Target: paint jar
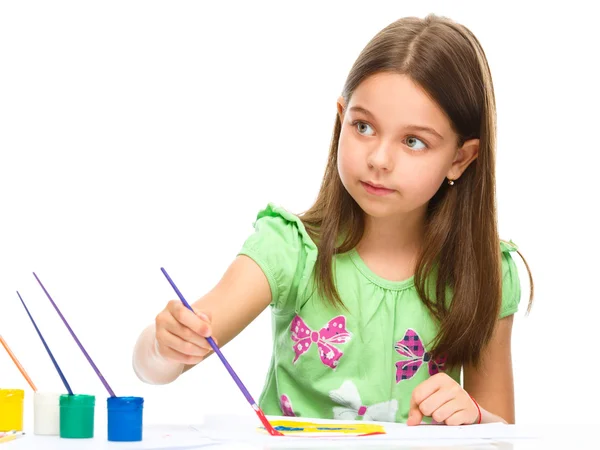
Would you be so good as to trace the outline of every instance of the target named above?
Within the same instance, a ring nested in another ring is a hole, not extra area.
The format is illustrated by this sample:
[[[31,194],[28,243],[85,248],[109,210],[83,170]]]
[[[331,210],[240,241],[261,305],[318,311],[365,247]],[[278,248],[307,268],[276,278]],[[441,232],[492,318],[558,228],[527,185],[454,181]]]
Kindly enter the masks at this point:
[[[107,399],[108,421],[108,441],[142,441],[143,405],[144,399],[140,397],[110,397]]]
[[[15,431],[22,431],[23,427],[23,412],[24,390],[18,389],[0,389],[0,432]]]
[[[36,392],[34,395],[34,434],[39,435],[59,435],[60,429],[60,416],[59,399],[61,394],[55,393],[48,393]]]
[[[94,420],[95,396],[91,395],[72,395],[64,394],[60,396],[60,438],[93,438],[94,434]]]

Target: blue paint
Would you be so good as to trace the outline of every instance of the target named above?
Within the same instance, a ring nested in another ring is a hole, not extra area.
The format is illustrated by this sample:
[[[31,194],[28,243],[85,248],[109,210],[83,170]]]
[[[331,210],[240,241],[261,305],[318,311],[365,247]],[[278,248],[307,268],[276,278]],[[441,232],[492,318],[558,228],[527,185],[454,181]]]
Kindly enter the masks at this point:
[[[307,429],[309,430],[314,429],[321,431],[334,431],[351,430],[355,430],[355,428],[343,427],[311,427]],[[296,431],[297,432],[302,432],[308,430],[302,427],[295,427],[279,426],[274,427],[277,431],[292,432]]]
[[[285,431],[289,432],[292,431],[304,431],[304,428],[293,427],[281,426],[274,426],[275,430],[280,431]]]
[[[140,397],[110,397],[107,399],[108,419],[108,441],[130,442],[142,440],[143,406],[144,399]]]

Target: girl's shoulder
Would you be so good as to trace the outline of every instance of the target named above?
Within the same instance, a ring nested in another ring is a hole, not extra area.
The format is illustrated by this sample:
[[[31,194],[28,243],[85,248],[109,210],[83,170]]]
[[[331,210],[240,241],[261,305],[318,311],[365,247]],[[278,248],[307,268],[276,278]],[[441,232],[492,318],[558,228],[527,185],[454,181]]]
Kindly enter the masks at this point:
[[[269,202],[266,207],[262,209],[258,212],[253,224],[254,231],[244,245],[248,247],[256,247],[267,246],[271,250],[275,251],[279,249],[298,252],[306,255],[316,253],[317,247],[307,231],[300,217],[282,207]]]
[[[290,306],[290,302],[295,299],[300,291],[305,288],[317,257],[317,246],[309,235],[300,217],[273,203],[268,203],[266,207],[259,211],[253,224],[254,231],[244,242],[238,254],[250,257],[259,265],[268,280],[271,290],[271,305],[276,309],[282,309]]]

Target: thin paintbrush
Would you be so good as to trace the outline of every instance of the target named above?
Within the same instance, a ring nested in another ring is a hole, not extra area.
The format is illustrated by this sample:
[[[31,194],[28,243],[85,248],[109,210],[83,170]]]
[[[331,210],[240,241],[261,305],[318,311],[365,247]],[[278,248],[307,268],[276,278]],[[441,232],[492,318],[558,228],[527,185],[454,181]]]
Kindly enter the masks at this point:
[[[32,273],[50,301],[56,311],[79,347],[82,352],[92,367],[108,392],[111,397],[115,397],[115,394],[93,361],[77,337],[53,300],[48,292],[35,273]]]
[[[63,383],[69,394],[70,395],[74,395],[65,377],[53,355],[34,320],[27,307],[23,299],[17,290],[17,294],[24,308],[40,338],[49,356]]]
[[[237,385],[258,416],[265,428],[269,433],[270,435],[277,436],[284,436],[279,431],[275,430],[266,417],[263,412],[254,400],[244,385],[226,359],[212,338],[213,337],[207,337],[206,339],[214,351],[218,356]],[[185,299],[164,268],[161,268],[161,270],[185,307],[193,312],[193,309]]]
[[[34,392],[38,392],[36,387],[31,379],[10,348],[0,334],[0,342],[16,366],[28,383]]]

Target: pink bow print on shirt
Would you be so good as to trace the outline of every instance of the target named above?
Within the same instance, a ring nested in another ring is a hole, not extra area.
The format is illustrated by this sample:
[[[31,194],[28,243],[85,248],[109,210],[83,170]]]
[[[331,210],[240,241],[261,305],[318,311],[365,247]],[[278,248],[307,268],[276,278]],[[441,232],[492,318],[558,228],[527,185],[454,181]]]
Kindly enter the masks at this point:
[[[351,333],[346,330],[346,318],[343,316],[338,316],[330,320],[326,326],[322,328],[319,332],[313,331],[307,326],[300,316],[296,315],[292,321],[290,330],[292,339],[294,343],[295,358],[292,363],[296,363],[299,357],[309,350],[314,342],[317,344],[322,363],[335,370],[343,353],[331,344],[342,344],[348,342],[351,337]]]
[[[395,350],[400,354],[411,359],[396,362],[396,383],[412,378],[417,372],[424,362],[428,365],[430,376],[443,371],[446,359],[444,356],[432,359],[431,354],[426,351],[418,334],[413,329],[408,329],[403,339],[395,344]]]
[[[284,416],[293,417],[297,416],[296,415],[293,410],[293,407],[290,399],[287,395],[283,394],[280,398],[280,405],[282,412]]]

